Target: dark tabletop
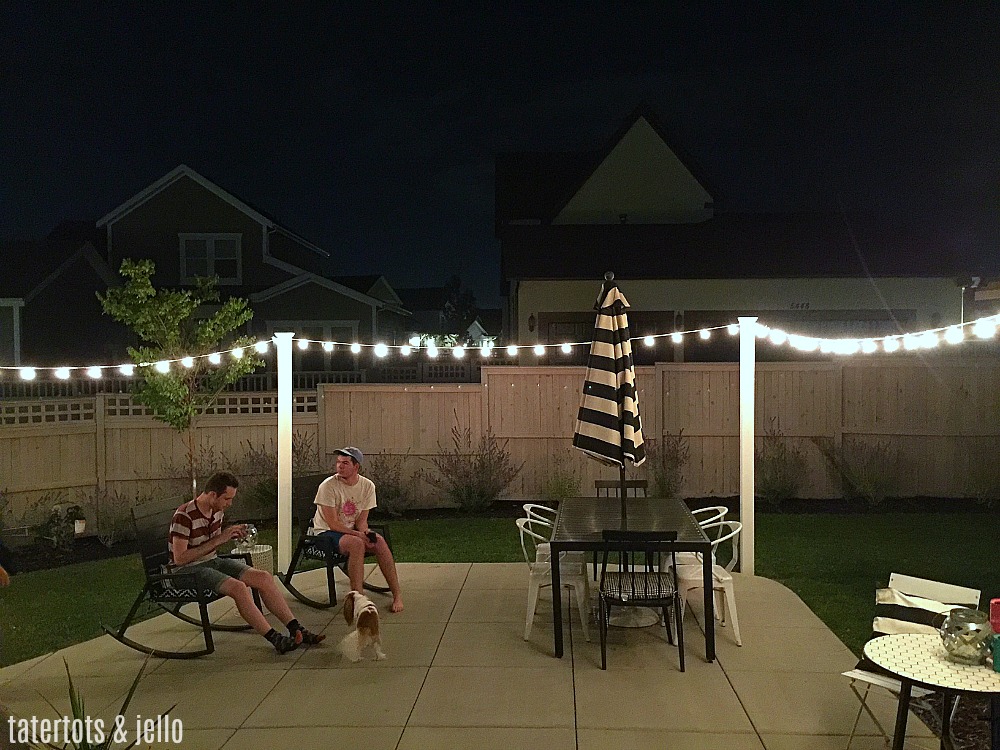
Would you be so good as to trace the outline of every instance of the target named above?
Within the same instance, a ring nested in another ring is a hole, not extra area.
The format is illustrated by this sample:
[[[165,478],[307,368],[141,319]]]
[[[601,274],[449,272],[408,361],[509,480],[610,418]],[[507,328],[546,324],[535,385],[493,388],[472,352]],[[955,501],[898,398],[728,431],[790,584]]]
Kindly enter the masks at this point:
[[[568,498],[560,502],[558,518],[551,542],[601,542],[603,529],[623,529],[620,498],[590,497]],[[647,498],[628,498],[626,502],[627,520],[625,528],[640,531],[677,531],[679,542],[708,542],[707,537],[684,502],[677,499]]]

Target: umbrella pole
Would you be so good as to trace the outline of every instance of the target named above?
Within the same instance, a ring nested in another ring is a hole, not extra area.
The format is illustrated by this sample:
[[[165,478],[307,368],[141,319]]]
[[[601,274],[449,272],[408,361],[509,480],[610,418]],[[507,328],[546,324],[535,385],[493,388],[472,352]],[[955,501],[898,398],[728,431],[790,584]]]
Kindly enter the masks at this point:
[[[627,530],[627,517],[626,506],[627,490],[625,468],[624,459],[620,467],[620,487],[621,509],[622,530]]]

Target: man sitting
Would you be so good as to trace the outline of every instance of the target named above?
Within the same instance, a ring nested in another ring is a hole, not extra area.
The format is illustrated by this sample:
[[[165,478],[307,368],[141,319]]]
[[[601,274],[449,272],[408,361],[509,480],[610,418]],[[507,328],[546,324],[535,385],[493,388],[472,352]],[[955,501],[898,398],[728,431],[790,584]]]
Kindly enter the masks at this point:
[[[402,612],[403,605],[398,578],[392,553],[382,536],[369,531],[367,518],[370,510],[376,506],[376,494],[374,482],[359,474],[364,455],[357,447],[346,447],[336,451],[336,473],[320,484],[314,501],[317,507],[313,522],[319,541],[328,551],[348,556],[348,574],[352,590],[362,593],[365,554],[373,552],[393,596],[391,612]]]
[[[249,566],[241,560],[217,557],[216,550],[221,546],[246,534],[246,524],[238,524],[222,528],[224,512],[232,503],[239,485],[238,479],[230,472],[217,472],[208,479],[201,493],[193,500],[179,506],[173,516],[168,539],[175,572],[195,573],[197,585],[232,598],[242,618],[271,643],[280,655],[290,651],[302,644],[315,645],[324,640],[325,635],[311,633],[298,623],[270,573]],[[253,601],[251,589],[257,590],[268,610],[277,616],[288,629],[288,636],[274,630]]]

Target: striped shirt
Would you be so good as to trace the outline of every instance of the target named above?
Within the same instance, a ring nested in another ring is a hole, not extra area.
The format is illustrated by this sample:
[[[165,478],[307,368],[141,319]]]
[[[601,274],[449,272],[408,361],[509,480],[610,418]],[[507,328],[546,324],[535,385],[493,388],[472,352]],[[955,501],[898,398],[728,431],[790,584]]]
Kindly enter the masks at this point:
[[[221,534],[222,525],[224,514],[221,510],[214,513],[211,518],[204,515],[193,500],[180,505],[173,515],[170,528],[169,543],[172,551],[173,541],[179,538],[188,539],[188,548],[195,548],[209,540]],[[212,559],[216,556],[214,551],[198,561],[202,562]]]

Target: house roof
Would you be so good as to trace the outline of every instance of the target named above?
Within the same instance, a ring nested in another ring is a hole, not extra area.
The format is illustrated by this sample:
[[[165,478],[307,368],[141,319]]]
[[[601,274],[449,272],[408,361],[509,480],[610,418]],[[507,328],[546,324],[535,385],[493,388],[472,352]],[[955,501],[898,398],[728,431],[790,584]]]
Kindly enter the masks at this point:
[[[188,178],[264,226],[268,228],[282,233],[309,249],[324,257],[329,257],[329,253],[277,222],[274,218],[206,178],[184,163],[177,167],[108,213],[97,222],[97,227],[103,227],[116,221],[131,211],[154,197],[178,180]]]
[[[330,276],[329,278],[334,282],[364,294],[368,294],[377,281],[382,277],[379,275],[356,275],[354,276]]]
[[[982,252],[967,236],[950,236],[940,229],[912,225],[905,228],[879,227],[874,221],[833,214],[720,214],[709,220],[693,224],[512,226],[505,228],[502,245],[502,269],[505,279],[600,279],[606,271],[613,270],[618,278],[656,279],[733,278],[884,277],[917,276],[948,277],[970,272]]]
[[[26,297],[52,274],[58,270],[88,243],[93,247],[102,247],[103,237],[92,222],[80,221],[64,221],[59,224],[43,240],[22,240],[0,243],[0,258],[4,271],[0,275],[0,297]]]
[[[643,105],[632,112],[619,129],[600,147],[593,150],[569,152],[527,152],[500,154],[496,155],[495,184],[495,220],[498,235],[501,228],[511,223],[529,225],[548,225],[553,220],[638,121],[644,119],[704,189],[717,200],[717,192],[705,171],[689,153],[678,144],[678,139],[647,106]]]

